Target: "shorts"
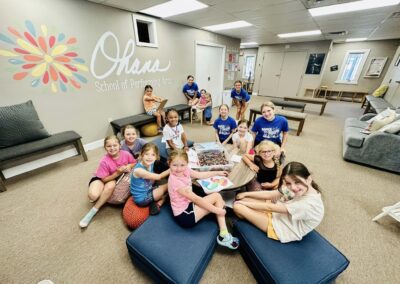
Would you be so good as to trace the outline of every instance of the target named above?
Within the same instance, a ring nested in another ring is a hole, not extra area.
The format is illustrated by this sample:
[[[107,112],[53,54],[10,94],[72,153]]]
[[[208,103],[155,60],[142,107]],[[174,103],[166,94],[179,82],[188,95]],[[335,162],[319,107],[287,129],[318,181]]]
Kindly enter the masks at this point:
[[[279,240],[279,238],[276,233],[273,227],[272,218],[272,212],[267,212],[268,224],[267,230],[267,234],[268,238],[276,240]]]
[[[88,184],[89,187],[91,183],[97,180],[103,181],[102,180],[102,179],[96,176],[95,176],[91,178]]]
[[[157,108],[154,108],[148,111],[146,111],[146,114],[151,115],[155,115],[153,114],[157,112]]]
[[[227,144],[233,144],[232,136],[227,142]],[[226,139],[222,141],[220,139],[221,143],[222,143],[226,141]]]
[[[154,198],[153,194],[153,190],[157,188],[159,186],[154,186],[151,190],[147,191],[145,198],[139,201],[135,200],[134,199],[135,204],[139,206],[140,207],[145,207],[149,205],[151,203],[155,201]]]
[[[180,215],[176,216],[174,216],[175,221],[182,227],[187,228],[193,227],[196,223],[194,208],[194,205],[192,201],[188,206]]]
[[[103,181],[102,180],[102,179],[96,176],[95,176],[91,178],[88,184],[89,187],[91,183],[97,180]],[[118,180],[120,176],[119,176],[114,180]]]

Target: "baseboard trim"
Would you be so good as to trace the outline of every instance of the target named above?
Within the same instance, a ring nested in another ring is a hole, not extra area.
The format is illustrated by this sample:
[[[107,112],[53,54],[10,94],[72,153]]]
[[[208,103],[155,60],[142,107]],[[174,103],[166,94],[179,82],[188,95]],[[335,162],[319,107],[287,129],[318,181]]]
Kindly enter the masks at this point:
[[[19,175],[23,173],[28,172],[41,167],[60,161],[78,155],[76,149],[69,149],[62,152],[44,157],[33,161],[29,162],[13,167],[3,170],[3,173],[6,179],[15,176]],[[103,147],[104,139],[102,139],[84,145],[85,152],[92,150]]]

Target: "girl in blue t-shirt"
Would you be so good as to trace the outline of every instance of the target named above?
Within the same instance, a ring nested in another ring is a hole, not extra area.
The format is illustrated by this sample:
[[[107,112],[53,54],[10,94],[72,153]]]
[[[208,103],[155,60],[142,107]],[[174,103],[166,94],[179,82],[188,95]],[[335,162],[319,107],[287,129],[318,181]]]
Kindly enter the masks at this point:
[[[188,101],[188,105],[192,106],[197,104],[200,96],[199,94],[199,90],[198,86],[194,81],[194,77],[191,75],[190,74],[187,78],[187,84],[184,85],[182,91]]]
[[[216,141],[224,145],[227,143],[232,144],[232,137],[237,128],[237,126],[236,122],[233,118],[228,115],[229,113],[229,108],[226,104],[222,104],[219,108],[219,118],[215,120],[213,126],[216,132]]]
[[[242,81],[238,80],[234,82],[234,87],[231,92],[231,98],[233,99],[233,103],[235,104],[237,108],[236,119],[240,120],[244,119],[246,109],[247,109],[249,103],[250,97],[246,90],[242,88]]]
[[[254,144],[255,146],[259,144],[262,140],[267,140],[271,141],[280,146],[280,152],[278,155],[285,152],[285,147],[287,140],[289,128],[287,119],[283,116],[277,115],[276,116],[274,110],[276,105],[269,101],[262,104],[261,109],[262,117],[257,118],[251,130],[252,131],[255,143]],[[280,138],[282,133],[282,139]]]

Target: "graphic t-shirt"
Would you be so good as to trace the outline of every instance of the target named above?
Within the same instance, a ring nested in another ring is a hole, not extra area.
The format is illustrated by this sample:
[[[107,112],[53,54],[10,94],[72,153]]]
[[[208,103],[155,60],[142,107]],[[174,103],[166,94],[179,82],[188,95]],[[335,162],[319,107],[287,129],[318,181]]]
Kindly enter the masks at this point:
[[[184,132],[183,128],[181,124],[179,124],[174,127],[169,126],[169,124],[166,124],[163,130],[163,142],[168,140],[172,140],[173,144],[179,149],[183,149],[184,148],[184,144],[182,140],[182,133]],[[171,148],[167,142],[166,144],[166,149]]]
[[[190,87],[188,84],[184,84],[182,92],[185,93],[186,93],[192,98],[194,98],[195,93],[197,90],[197,96],[195,97],[200,97],[200,95],[198,91],[198,86],[194,81]]]
[[[236,90],[234,87],[231,91],[231,98],[235,99],[239,101],[243,101],[248,102],[250,100],[250,96],[247,92],[247,91],[242,88],[241,89],[239,93],[238,94]]]
[[[233,130],[237,128],[237,126],[236,121],[231,117],[229,116],[224,120],[220,117],[214,121],[213,127],[218,131],[219,140],[221,141],[221,143],[225,141],[229,136],[232,132]]]
[[[272,121],[269,121],[263,117],[257,118],[251,130],[252,132],[256,133],[255,141],[260,142],[264,140],[268,140],[273,142],[279,145],[282,143],[281,138],[281,132],[289,132],[288,122],[286,118],[277,114]]]

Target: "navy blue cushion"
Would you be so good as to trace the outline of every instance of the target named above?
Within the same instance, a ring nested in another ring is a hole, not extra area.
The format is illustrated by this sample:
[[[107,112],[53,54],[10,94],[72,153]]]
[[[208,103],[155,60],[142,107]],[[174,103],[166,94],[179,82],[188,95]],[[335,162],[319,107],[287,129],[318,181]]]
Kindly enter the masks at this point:
[[[157,282],[176,283],[198,283],[214,252],[217,244],[216,239],[218,232],[218,227],[215,218],[206,218],[202,220],[194,227],[186,229],[179,226],[173,218],[172,212],[169,205],[165,205],[161,209],[160,215],[150,216],[143,225],[142,225],[129,236],[126,242],[129,254],[134,264],[138,266]]]
[[[237,221],[234,225],[234,230],[237,236],[240,240],[240,251],[246,263],[259,283],[328,283],[332,282],[338,275],[346,269],[349,264],[347,258],[318,233],[315,230],[311,232],[300,241],[283,244],[277,241],[268,238],[265,233],[245,221]]]
[[[167,161],[168,159],[168,154],[166,148],[166,143],[164,142],[162,142],[162,137],[159,137],[154,140],[150,142],[156,144],[159,150],[160,156],[162,161]],[[187,141],[189,147],[192,147],[194,143],[193,141]]]

